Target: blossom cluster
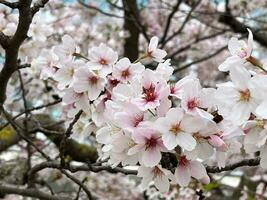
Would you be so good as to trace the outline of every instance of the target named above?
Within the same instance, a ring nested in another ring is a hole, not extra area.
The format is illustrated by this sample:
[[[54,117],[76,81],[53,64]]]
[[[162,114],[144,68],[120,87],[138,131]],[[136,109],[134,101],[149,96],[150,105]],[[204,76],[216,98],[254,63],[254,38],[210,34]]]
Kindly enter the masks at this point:
[[[66,119],[72,120],[79,111],[83,110],[83,115],[74,126],[72,137],[84,140],[91,132],[95,133],[96,140],[101,146],[100,158],[107,159],[110,166],[138,166],[138,177],[142,177],[142,187],[146,188],[152,180],[159,192],[168,192],[171,183],[186,187],[190,182],[192,177],[205,184],[210,181],[205,167],[212,158],[220,168],[225,166],[229,155],[240,152],[243,146],[247,153],[261,151],[261,166],[267,169],[267,146],[265,145],[267,137],[267,128],[266,124],[267,114],[267,78],[264,65],[251,55],[252,51],[253,37],[249,30],[248,43],[234,38],[230,40],[228,45],[231,55],[219,66],[219,70],[229,73],[231,81],[224,83],[218,84],[216,88],[202,88],[198,78],[191,75],[187,76],[175,83],[172,80],[173,68],[169,59],[165,59],[167,52],[158,48],[158,37],[152,37],[146,50],[137,61],[132,62],[127,58],[119,58],[118,53],[105,44],[89,48],[87,56],[83,55],[71,36],[65,34],[62,38],[62,44],[55,46],[49,54],[40,56],[35,62],[42,66],[41,77],[45,79],[50,78],[56,81],[58,92],[62,97],[64,105],[63,114]],[[177,160],[175,165],[166,165],[167,155],[171,155]],[[144,66],[148,62],[158,63],[156,69],[152,70]]]

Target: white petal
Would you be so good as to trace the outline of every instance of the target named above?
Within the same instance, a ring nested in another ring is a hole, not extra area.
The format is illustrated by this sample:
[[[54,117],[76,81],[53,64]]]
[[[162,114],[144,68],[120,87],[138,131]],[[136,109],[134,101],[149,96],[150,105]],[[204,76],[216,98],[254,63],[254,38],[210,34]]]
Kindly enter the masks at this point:
[[[145,150],[142,154],[142,160],[145,166],[150,167],[156,166],[159,163],[161,159],[161,153],[158,149],[154,148],[153,149],[149,149]]]
[[[157,177],[154,181],[156,188],[162,193],[168,192],[169,190],[170,184],[168,179],[167,176],[163,176],[165,175],[158,177]]]
[[[191,134],[182,132],[178,133],[178,134],[176,138],[176,140],[179,146],[180,146],[186,150],[188,151],[192,151],[196,146],[196,141]]]
[[[175,135],[171,133],[166,133],[168,134],[163,134],[162,137],[163,143],[168,150],[170,150],[174,149],[177,145],[178,144],[176,140],[176,136]]]
[[[190,176],[189,168],[187,167],[182,166],[178,166],[175,171],[175,175],[177,183],[181,186],[187,186],[190,182],[191,174]]]
[[[197,179],[201,179],[202,178],[206,175],[207,175],[207,173],[205,167],[200,162],[196,161],[190,161],[189,167],[190,169],[191,176]]]
[[[204,121],[200,118],[188,115],[185,115],[183,119],[182,120],[180,125],[182,130],[189,133],[195,133],[202,129],[205,125]]]
[[[261,118],[266,119],[267,119],[267,100],[263,101],[256,109],[256,115]]]
[[[150,41],[148,48],[149,51],[153,51],[157,48],[158,42],[158,38],[155,36],[153,36]]]

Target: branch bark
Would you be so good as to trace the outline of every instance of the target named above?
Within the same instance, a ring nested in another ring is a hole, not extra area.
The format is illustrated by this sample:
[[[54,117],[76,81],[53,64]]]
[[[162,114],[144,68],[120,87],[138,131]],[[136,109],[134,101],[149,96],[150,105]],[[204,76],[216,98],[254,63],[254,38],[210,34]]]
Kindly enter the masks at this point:
[[[45,114],[36,114],[31,118],[35,118],[43,129],[36,128],[36,121],[28,121],[29,127],[29,133],[40,132],[44,133],[58,148],[60,148],[60,144],[64,134],[65,130],[60,124],[53,120],[52,120],[50,116]],[[83,162],[88,163],[86,162],[94,163],[98,156],[96,148],[92,146],[89,146],[85,144],[81,144],[76,141],[72,139],[66,139],[66,147],[65,154],[71,157],[71,159],[76,161]],[[21,139],[20,135],[10,126],[6,126],[0,133],[0,152],[4,151],[11,146],[17,144]],[[17,121],[18,125],[23,123],[23,118]],[[3,131],[8,131],[7,136]],[[55,131],[60,133],[62,134],[55,134]]]
[[[140,32],[138,27],[133,18],[131,18],[127,17],[131,15],[130,11],[134,12],[138,17],[138,9],[136,0],[129,0],[127,1],[122,1],[125,8],[129,8],[128,9],[124,9],[124,30],[128,32],[129,32],[129,37],[126,37],[124,41],[124,56],[129,58],[132,62],[136,60],[138,60],[137,59],[139,55],[139,36]]]
[[[45,200],[71,200],[71,198],[64,196],[58,196],[50,195],[41,191],[37,190],[38,189],[33,189],[19,188],[18,186],[12,185],[1,185],[0,183],[0,193],[5,195],[6,194],[16,194],[18,195],[31,197],[40,199]]]
[[[219,18],[219,22],[223,23],[229,26],[234,32],[239,33],[247,33],[247,28],[251,29],[252,33],[253,31],[253,36],[255,40],[261,44],[262,46],[267,47],[267,35],[265,34],[260,33],[251,27],[245,24],[244,24],[239,21],[233,16],[229,10],[226,13],[222,14]]]

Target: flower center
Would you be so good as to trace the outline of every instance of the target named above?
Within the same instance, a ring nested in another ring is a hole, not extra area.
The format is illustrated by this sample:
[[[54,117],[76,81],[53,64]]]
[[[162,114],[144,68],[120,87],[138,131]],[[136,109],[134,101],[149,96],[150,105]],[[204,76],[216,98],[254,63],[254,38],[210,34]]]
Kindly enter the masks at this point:
[[[156,147],[158,142],[158,140],[157,142],[158,138],[150,137],[152,138],[146,138],[145,148],[146,147],[145,149],[148,150],[146,149],[151,149]]]
[[[179,165],[186,166],[188,164],[188,160],[187,160],[186,156],[181,156],[179,161]]]
[[[109,82],[112,86],[116,86],[120,81],[116,79],[112,78],[111,79],[110,77]]]
[[[248,102],[250,99],[250,91],[248,90],[244,90],[246,91],[239,91],[240,96],[239,97],[239,101]]]
[[[127,69],[121,72],[121,75],[125,80],[128,76],[129,78],[130,72],[129,74],[129,69],[127,67]]]
[[[170,92],[171,94],[175,94],[176,92],[176,90],[175,85],[171,85],[170,88]]]
[[[152,171],[154,179],[155,178],[159,176],[162,176],[163,174],[163,172],[158,168],[160,167],[155,166]]]
[[[97,84],[98,78],[97,76],[92,76],[89,78],[89,82],[93,85]]]
[[[191,100],[190,99],[187,103],[187,107],[189,110],[193,110],[194,108],[198,106],[198,101],[195,99]]]
[[[102,58],[101,58],[99,62],[101,65],[107,65],[108,64],[106,60]]]
[[[156,99],[155,88],[152,84],[151,84],[149,88],[144,88],[143,86],[143,89],[144,99],[149,102],[152,101],[154,101]]]
[[[168,130],[171,132],[175,135],[177,135],[181,130],[180,128],[180,124],[179,123],[177,124],[172,125],[170,129]]]
[[[133,140],[129,140],[131,141],[128,141],[128,147],[130,148],[136,145],[136,144]]]

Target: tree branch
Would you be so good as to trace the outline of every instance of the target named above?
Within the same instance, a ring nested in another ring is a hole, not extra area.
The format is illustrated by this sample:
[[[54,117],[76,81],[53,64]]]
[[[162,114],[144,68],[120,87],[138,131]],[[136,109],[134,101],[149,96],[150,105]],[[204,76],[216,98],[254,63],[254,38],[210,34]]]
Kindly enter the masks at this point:
[[[234,32],[239,33],[247,33],[247,28],[251,29],[252,33],[253,31],[253,36],[255,40],[261,44],[262,46],[267,47],[267,35],[265,34],[260,33],[256,31],[256,30],[251,27],[247,25],[242,23],[235,18],[231,13],[229,9],[228,11],[223,14],[219,17],[219,22],[223,23],[229,26]]]
[[[9,41],[9,37],[5,35],[1,30],[0,32],[0,45],[4,48],[2,49],[6,49],[8,45]]]
[[[75,116],[73,120],[69,125],[69,126],[66,131],[62,138],[62,141],[61,139],[59,149],[60,153],[61,163],[63,165],[65,165],[65,162],[64,157],[66,153],[66,144],[67,140],[70,136],[72,133],[73,126],[75,125],[75,124],[79,119],[83,112],[81,109]]]
[[[230,171],[235,169],[239,167],[246,166],[255,166],[259,165],[260,161],[260,158],[258,157],[251,159],[245,159],[241,161],[227,166],[223,168],[215,167],[206,167],[207,172],[210,173],[218,173],[224,171]]]
[[[206,56],[204,56],[196,60],[182,66],[175,69],[174,68],[174,73],[176,73],[180,71],[184,70],[193,65],[207,60],[217,55],[227,48],[228,45],[227,45],[225,46],[224,46],[220,48],[213,53]]]
[[[2,4],[12,9],[15,9],[19,7],[19,2],[9,2],[4,0],[0,0],[0,4]]]
[[[192,7],[188,14],[187,15],[180,28],[176,31],[170,36],[165,40],[162,40],[162,43],[161,48],[163,48],[168,41],[169,41],[182,32],[186,24],[189,20],[193,12],[199,4],[200,4],[201,0],[198,0]]]
[[[139,53],[139,35],[140,31],[138,26],[134,20],[136,20],[127,16],[131,15],[130,10],[138,15],[138,8],[136,0],[130,0],[126,1],[123,1],[123,4],[125,8],[124,11],[124,22],[123,27],[125,31],[129,32],[129,37],[126,37],[124,40],[124,56],[128,58],[133,62],[138,59]],[[130,8],[131,9],[126,9],[126,8]]]
[[[177,0],[177,2],[173,8],[171,13],[169,15],[167,19],[166,25],[164,31],[161,41],[162,43],[162,47],[165,43],[165,40],[169,30],[170,24],[171,26],[171,21],[173,17],[177,11],[179,7],[182,2],[182,0]]]
[[[12,185],[1,185],[0,183],[0,193],[3,194],[16,194],[18,195],[31,197],[40,199],[45,200],[71,200],[71,198],[64,196],[56,196],[50,195],[46,193],[40,191],[36,189],[32,189],[20,188],[18,186]]]
[[[168,56],[166,57],[168,58],[172,58],[172,59],[177,55],[182,52],[189,49],[194,45],[202,41],[210,39],[218,36],[225,33],[227,31],[225,30],[221,31],[207,36],[200,37],[196,37],[196,39],[190,43],[178,49],[174,52]]]
[[[29,133],[41,132],[59,148],[60,148],[60,144],[65,131],[61,124],[53,120],[49,115],[43,114],[36,114],[31,117],[37,120],[30,120],[28,124],[29,124]],[[66,146],[69,147],[65,149],[65,154],[69,156],[73,160],[80,162],[86,162],[94,163],[98,156],[96,148],[92,146],[89,146],[85,144],[81,144],[76,141],[72,139],[66,139]],[[11,146],[17,144],[21,140],[20,136],[12,127],[8,126],[0,131],[0,152],[4,151]],[[38,122],[41,128],[42,129],[36,128],[36,123]],[[17,122],[18,124],[23,123],[23,118]],[[4,136],[8,134],[8,137]],[[55,134],[55,130],[56,132],[58,134]],[[2,136],[3,133],[3,138]]]
[[[40,0],[36,2],[31,9],[32,15],[32,16],[36,13],[42,8],[44,8],[45,4],[49,2],[49,0]]]

